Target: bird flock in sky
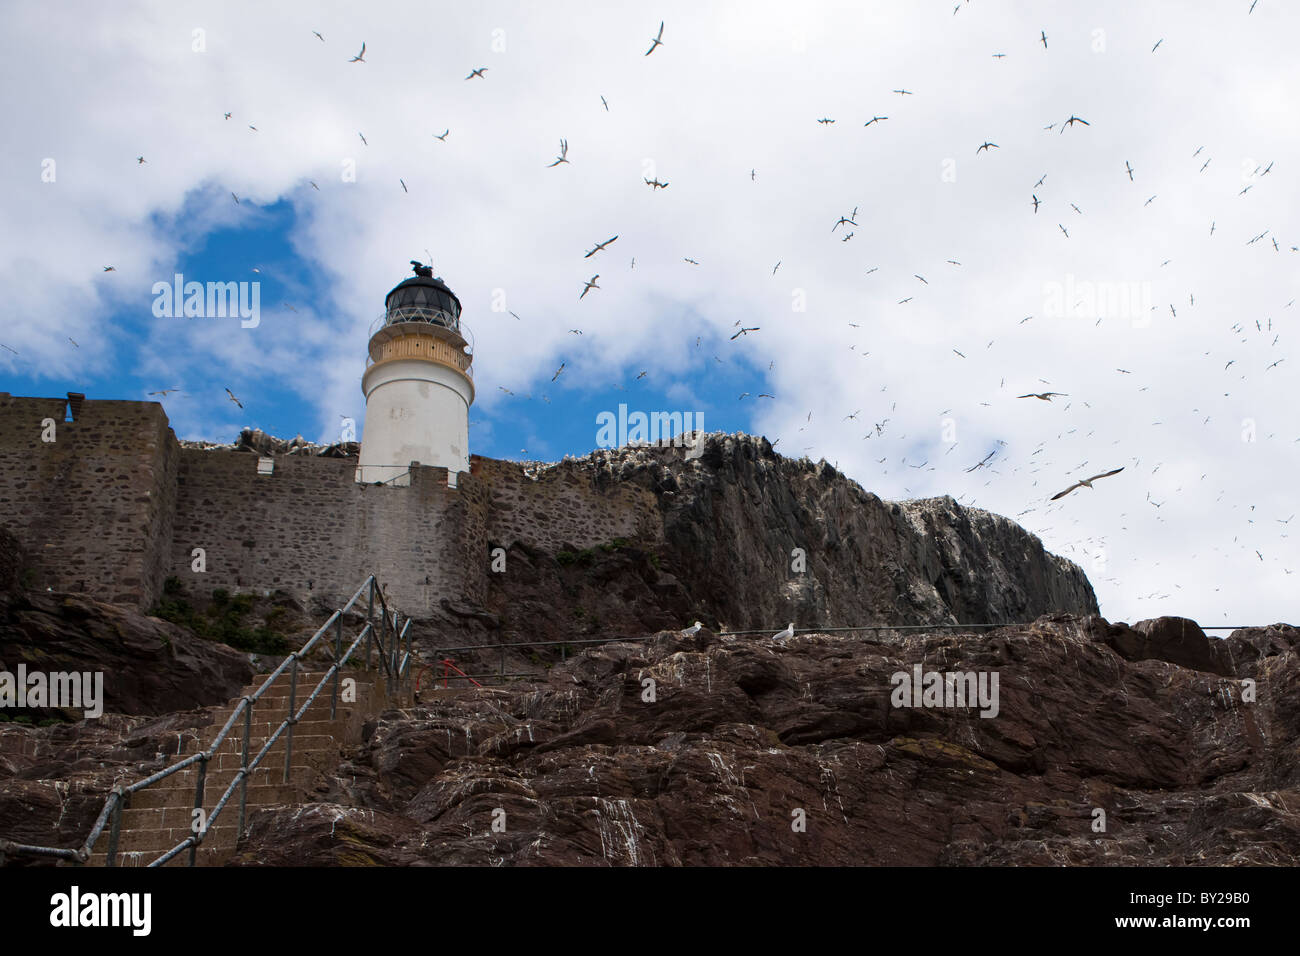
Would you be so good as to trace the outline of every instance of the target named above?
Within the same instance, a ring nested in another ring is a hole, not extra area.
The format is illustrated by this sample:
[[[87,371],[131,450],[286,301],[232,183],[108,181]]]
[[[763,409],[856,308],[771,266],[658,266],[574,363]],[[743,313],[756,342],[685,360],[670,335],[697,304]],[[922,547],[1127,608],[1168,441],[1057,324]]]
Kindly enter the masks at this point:
[[[856,117],[837,116],[833,110],[829,115],[819,115],[809,110],[808,120],[828,131],[816,135],[837,136],[854,135],[851,130],[858,129],[857,135],[867,137],[888,136],[891,131],[909,123],[913,105],[922,102],[927,94],[923,86],[910,83],[891,88],[887,95],[882,89],[880,96],[898,97],[897,103],[884,115],[876,109],[863,111]],[[1053,485],[1058,488],[1072,480],[1065,489],[1034,503],[1015,517],[1021,517],[1066,498],[1079,489],[1091,490],[1096,494],[1106,494],[1093,486],[1101,479],[1125,474],[1114,483],[1106,482],[1105,488],[1111,488],[1133,478],[1140,471],[1149,469],[1149,474],[1155,475],[1163,463],[1159,461],[1144,461],[1139,457],[1123,463],[1103,460],[1101,472],[1089,474],[1089,459],[1085,459],[1062,470],[1054,469]],[[574,251],[574,257],[600,270],[585,278],[590,269],[584,267],[582,273],[574,276],[576,300],[585,304],[580,308],[590,308],[589,302],[600,299],[602,274],[611,285],[618,282],[609,261],[619,248],[626,248],[628,239],[617,245],[621,234],[617,233],[607,238],[592,240],[589,248]],[[1052,196],[1053,187],[1048,185],[1049,172],[1043,172],[1032,185],[1025,184],[1023,215],[1030,217],[1038,216],[1041,210],[1061,210],[1051,218],[1059,218],[1056,235],[1059,242],[1071,242],[1070,225],[1086,224],[1085,210],[1067,197],[1063,202]],[[1282,325],[1275,330],[1273,317],[1262,316],[1258,318],[1241,318],[1232,325],[1231,332],[1237,341],[1252,348],[1261,347],[1270,353],[1254,372],[1260,374],[1284,375],[1287,359],[1278,349],[1283,337]],[[910,270],[909,289],[899,289],[910,293],[897,298],[897,305],[904,314],[917,295],[921,295],[935,284],[942,284],[944,275],[950,275],[949,269],[959,269],[965,256],[958,253],[957,258],[948,258],[935,268],[922,266],[916,271]],[[1042,414],[1067,415],[1076,402],[1087,409],[1091,407],[1087,402],[1066,392],[1053,389],[1053,383],[1039,378],[1043,391],[1037,391],[1038,385],[1018,395],[1007,392],[1010,401],[1036,399],[1053,408],[1041,407]],[[1143,171],[1125,156],[1118,155],[1114,157],[1113,175],[1117,181],[1134,190],[1133,201],[1145,209],[1157,201],[1159,192],[1143,182]],[[1080,109],[1090,114],[1090,119],[1070,110],[1065,118],[1041,125],[1049,117],[1045,117],[1034,126],[1044,133],[1077,136],[1094,135],[1094,122],[1104,123],[1105,118],[1097,115],[1091,109]],[[837,212],[827,215],[830,235],[840,244],[852,242],[859,235],[860,207],[846,202]],[[995,474],[995,468],[1012,464],[1001,459],[1006,443],[998,440],[992,448],[984,447],[961,463],[962,470],[969,474],[983,471]],[[573,175],[565,169],[573,169],[582,162],[581,143],[571,155],[569,138],[562,136],[558,138],[558,152],[544,154],[550,157],[549,161],[539,156],[539,166],[554,170],[556,175]],[[907,438],[906,434],[895,434],[891,429],[898,403],[890,397],[889,416],[881,414],[879,422],[868,418],[862,423],[870,423],[860,440],[884,444],[888,440],[900,442]],[[1014,150],[1013,144],[1001,135],[996,137],[1011,148],[1004,150],[999,143],[982,136],[968,147],[980,163],[997,163],[1003,161],[1006,154]],[[1253,235],[1245,244],[1271,250],[1275,254],[1300,252],[1300,246],[1284,241],[1269,228]],[[756,337],[763,336],[762,322],[749,323],[742,319],[734,322],[728,341],[730,347],[740,349]],[[630,57],[648,58],[672,41],[671,31],[666,31],[665,23],[660,20],[656,31],[651,26],[646,35],[647,49],[629,52]],[[1273,160],[1260,164],[1247,176],[1248,180],[1236,195],[1245,202],[1255,187],[1265,185],[1275,165]],[[1026,467],[1034,474],[1047,471],[1049,464],[1046,460],[1047,442],[1041,442],[1024,461],[1016,464],[1014,468]],[[1167,309],[1172,318],[1178,318],[1180,309],[1195,310],[1197,302],[1195,292],[1188,289],[1186,301],[1162,303],[1151,308]],[[349,57],[339,55],[339,61],[350,66],[341,68],[366,69],[368,62],[367,44],[362,41],[354,54]],[[1022,39],[1027,46],[1031,42],[1037,56],[1049,56],[1052,49],[1046,29],[1042,29],[1038,38],[1032,38],[1032,34]],[[492,83],[487,66],[467,66],[464,82]],[[936,471],[936,465],[929,457],[917,463],[904,457],[896,458],[897,466],[918,471]],[[1205,173],[1214,159],[1204,154],[1206,147],[1200,146],[1191,152],[1189,159],[1200,173]],[[1245,376],[1242,366],[1258,358],[1253,353],[1249,360],[1243,356],[1231,357],[1220,371],[1225,374],[1236,368],[1236,373]],[[456,137],[452,128],[446,127],[442,130],[430,129],[428,135],[451,148],[455,146]],[[669,189],[670,182],[655,175],[641,177],[644,186],[654,193]],[[966,360],[979,345],[971,342],[959,342],[960,348],[950,345],[951,353],[959,360]],[[845,427],[860,425],[861,409],[846,410],[839,423]],[[759,169],[751,167],[736,172],[758,188],[761,179]],[[138,155],[125,160],[135,164],[144,176],[151,169],[148,156]],[[707,257],[683,256],[682,260],[691,267],[707,270]],[[877,265],[862,271],[863,280],[880,281],[885,277]],[[593,94],[592,107],[607,112],[611,111],[611,105],[604,95]],[[1159,57],[1168,56],[1170,48],[1164,47],[1165,37],[1159,37],[1149,52]],[[162,398],[174,393],[185,394],[179,384],[147,393]],[[567,329],[575,346],[581,346],[585,342],[582,327]],[[561,362],[550,380],[554,384],[571,364],[570,357]],[[1216,239],[1220,231],[1215,220],[1211,219],[1205,226],[1205,235]],[[1009,55],[1018,55],[1014,49],[1009,52],[998,51],[988,54],[1000,63],[1007,62]],[[224,390],[229,401],[243,410],[244,403],[228,387]],[[238,123],[232,111],[222,111],[219,122],[230,122],[233,128]],[[1121,378],[1132,374],[1128,369],[1116,368],[1107,374]],[[1145,503],[1158,511],[1165,502],[1153,500],[1148,492]],[[865,358],[872,354],[855,343],[848,348]],[[394,187],[410,194],[407,180],[400,177]],[[1289,519],[1278,518],[1281,535],[1287,534]],[[738,402],[753,401],[752,392],[744,391],[737,397]],[[363,148],[370,146],[363,130],[357,130],[357,136]],[[313,30],[309,34],[324,45],[327,40],[321,32]],[[1197,407],[1194,412],[1203,418],[1203,424],[1208,425],[1212,418]],[[775,277],[783,264],[779,259],[771,268],[770,277]],[[953,440],[942,454],[952,454],[960,444]],[[767,391],[757,394],[758,399],[774,400],[776,396]],[[102,265],[102,274],[117,272],[115,265]],[[1021,327],[1034,319],[1034,315],[1026,315],[1016,324]],[[515,397],[518,392],[501,384],[500,391]],[[813,413],[810,409],[800,433],[811,424]],[[230,196],[234,204],[241,205],[241,198],[232,190]],[[881,466],[890,462],[890,454],[875,460]],[[1071,434],[1075,429],[1062,425],[1061,435]],[[1086,549],[1101,542],[1085,541],[1079,544]],[[712,357],[716,363],[725,364],[724,358],[715,353]],[[16,355],[16,350],[1,342],[0,347]],[[847,322],[848,326],[856,330],[862,328],[858,322]],[[991,338],[983,348],[991,350],[996,340]],[[954,17],[964,8],[960,2],[953,10]],[[635,380],[643,379],[648,372],[642,369]],[[633,257],[626,268],[635,269],[636,261]],[[1253,14],[1257,0],[1253,0],[1248,12]],[[702,348],[701,338],[696,337],[695,348]],[[1149,427],[1158,428],[1163,423],[1155,420]],[[1289,309],[1295,304],[1293,300],[1280,308]],[[1144,391],[1148,386],[1135,386],[1136,392]],[[313,181],[309,183],[315,191],[321,188]],[[248,129],[253,133],[259,132],[255,126],[249,125]],[[773,443],[778,447],[782,439],[779,435]],[[882,408],[886,398],[877,398]],[[1043,225],[1050,230],[1050,218]],[[624,386],[616,383],[613,387],[622,390]],[[1286,575],[1293,573],[1293,569],[1285,568]],[[550,399],[542,394],[542,400],[549,403]],[[1070,501],[1054,507],[1067,507]],[[519,314],[509,312],[517,321]],[[811,450],[812,446],[804,446],[804,452]],[[599,95],[599,107],[595,101],[595,95]],[[882,386],[881,392],[887,391],[888,386]],[[77,347],[76,342],[69,339],[73,347]],[[1049,529],[1039,528],[1040,534]],[[286,302],[285,308],[293,308]],[[967,503],[975,503],[972,497]],[[1081,199],[1084,206],[1090,205]],[[786,436],[787,441],[795,436]]]

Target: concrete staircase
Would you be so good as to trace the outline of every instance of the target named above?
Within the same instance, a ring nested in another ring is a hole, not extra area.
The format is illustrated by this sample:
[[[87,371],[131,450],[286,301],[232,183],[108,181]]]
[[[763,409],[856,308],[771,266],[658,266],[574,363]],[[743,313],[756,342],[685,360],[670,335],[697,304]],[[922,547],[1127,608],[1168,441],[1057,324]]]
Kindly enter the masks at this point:
[[[294,728],[292,763],[285,781],[286,734],[282,734],[247,780],[247,820],[261,807],[306,803],[321,775],[337,766],[344,746],[360,742],[361,725],[368,716],[388,708],[409,704],[409,690],[388,698],[382,672],[344,668],[340,673],[340,698],[335,719],[330,720],[330,681]],[[191,835],[197,769],[195,765],[132,795],[122,815],[116,866],[144,866]],[[240,769],[245,719],[240,715],[220,749],[208,763],[203,806],[209,814]],[[254,705],[249,746],[250,762],[289,713],[290,679],[286,671]],[[236,789],[197,851],[195,865],[222,865],[234,854],[238,841],[240,790]],[[239,703],[239,697],[215,712],[212,725],[201,730],[199,742],[187,747],[187,754],[208,749]],[[300,707],[325,672],[302,670],[298,674],[295,708]],[[110,832],[106,826],[87,865],[106,866]],[[356,680],[356,702],[343,703],[343,679]],[[165,866],[188,866],[189,849],[169,861]],[[264,673],[243,691],[251,695],[270,675]]]

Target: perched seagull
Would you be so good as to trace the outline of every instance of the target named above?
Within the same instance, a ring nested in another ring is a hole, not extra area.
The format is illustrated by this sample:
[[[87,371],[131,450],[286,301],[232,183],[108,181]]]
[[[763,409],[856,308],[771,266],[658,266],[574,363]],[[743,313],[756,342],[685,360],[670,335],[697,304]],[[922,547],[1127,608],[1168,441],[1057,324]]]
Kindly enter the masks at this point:
[[[597,243],[593,249],[585,254],[583,258],[589,258],[597,252],[602,250],[618,238],[618,234],[603,243]]]
[[[363,42],[360,53],[349,60],[348,62],[365,62],[364,58],[366,46],[365,42]]]
[[[1035,398],[1050,402],[1053,396],[1067,396],[1068,393],[1046,392],[1042,393],[1030,393],[1023,395],[1017,396],[1017,398]]]
[[[566,363],[562,362],[560,366],[555,373],[551,381],[554,382],[565,369]]]
[[[488,68],[481,68],[473,69],[470,75],[465,78],[467,81],[475,77],[485,78],[483,75]]]
[[[670,184],[667,182],[662,182],[658,181],[656,176],[656,178],[652,180],[645,180],[645,183],[655,189],[666,188]]]
[[[702,622],[696,621],[693,625],[681,631],[681,635],[685,637],[695,635],[702,627]]]
[[[580,299],[586,295],[588,291],[594,288],[600,288],[595,281],[600,275],[596,274],[590,280],[585,283],[584,289],[580,295]]]
[[[449,128],[447,128],[442,135],[434,134],[434,137],[441,141],[445,142],[449,133]]]
[[[788,639],[794,637],[794,625],[792,621],[788,625],[786,629],[772,636],[772,640],[779,642],[783,642]]]
[[[230,400],[242,409],[244,407],[241,402],[237,399],[228,387],[225,390]]]
[[[1096,475],[1089,478],[1078,481],[1063,491],[1053,496],[1050,500],[1056,500],[1063,497],[1078,488],[1083,487],[1092,488],[1092,483],[1096,480],[1116,474],[1124,470],[1123,467],[1117,469]]]
[[[645,56],[649,56],[660,45],[662,45],[662,38],[664,27],[663,21],[662,20],[656,37],[652,39],[652,47],[646,52]]]
[[[560,140],[561,148],[560,156],[551,164],[549,164],[547,168],[551,168],[562,163],[568,163],[567,156],[567,140],[562,139]]]

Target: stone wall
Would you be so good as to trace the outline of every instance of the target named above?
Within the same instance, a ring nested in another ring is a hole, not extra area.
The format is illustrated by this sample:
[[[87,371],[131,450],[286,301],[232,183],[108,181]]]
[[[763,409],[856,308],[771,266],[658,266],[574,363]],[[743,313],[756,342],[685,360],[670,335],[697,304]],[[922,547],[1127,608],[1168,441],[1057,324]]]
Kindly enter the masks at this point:
[[[409,487],[356,484],[355,460],[300,456],[274,456],[272,474],[258,474],[259,455],[238,452],[183,449],[180,454],[176,519],[169,565],[188,589],[283,590],[305,602],[335,607],[348,599],[367,574],[374,573],[385,586],[391,604],[408,614],[422,614],[446,597],[456,600],[472,596],[461,583],[469,553],[466,538],[466,488],[448,489],[446,468],[422,467],[413,470]],[[204,548],[205,572],[193,571],[194,548]],[[470,496],[482,497],[479,489],[468,489]]]
[[[81,403],[75,421],[64,421],[68,400],[12,397],[0,394],[0,522],[11,530],[29,551],[34,586],[84,591],[118,603],[149,604],[156,598],[162,585],[174,490],[177,447],[159,403],[100,401]],[[54,442],[42,441],[44,419],[54,420]]]
[[[551,554],[563,550],[579,550],[621,539],[651,547],[663,542],[663,524],[656,495],[640,485],[596,481],[592,472],[579,460],[541,467],[531,474],[519,463],[471,456],[471,474],[490,488],[491,506],[487,534],[489,540],[508,548],[514,541]]]

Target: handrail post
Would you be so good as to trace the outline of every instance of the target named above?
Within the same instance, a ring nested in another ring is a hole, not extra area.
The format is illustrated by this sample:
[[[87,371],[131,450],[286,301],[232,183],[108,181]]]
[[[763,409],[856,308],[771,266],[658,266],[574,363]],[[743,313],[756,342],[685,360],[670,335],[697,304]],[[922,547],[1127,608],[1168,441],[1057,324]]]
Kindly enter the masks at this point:
[[[342,614],[336,620],[336,633],[334,659],[335,668],[332,687],[330,721],[336,720],[338,694],[340,675],[343,636],[342,631]]]
[[[194,809],[202,811],[204,796],[208,759],[206,753],[201,751],[198,766],[198,771],[196,783]],[[194,867],[196,863],[196,856],[198,844],[197,840],[190,845],[188,866]],[[191,814],[190,832],[195,836],[199,836],[194,830],[194,814]],[[206,820],[204,820],[201,831],[206,831]]]
[[[293,747],[293,735],[296,722],[295,718],[296,710],[296,690],[298,671],[298,653],[291,654],[290,679],[290,693],[288,711],[288,724],[286,742],[285,761],[282,781],[287,784],[289,780],[289,769],[291,764]]]
[[[380,646],[385,665],[386,675],[386,690],[391,692],[391,675],[390,650],[388,646],[388,619],[386,602],[381,603],[380,613],[381,619]]]
[[[246,821],[246,802],[248,782],[248,754],[254,703],[250,698],[246,697],[245,723],[242,748],[241,765],[242,772],[240,802],[239,829],[237,836],[237,841],[242,835]]]
[[[106,867],[116,867],[116,859],[120,836],[121,818],[125,796],[119,784],[114,789],[116,800],[112,814],[112,819],[107,854]]]

